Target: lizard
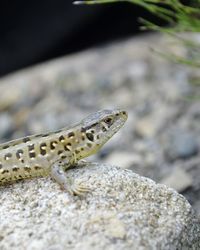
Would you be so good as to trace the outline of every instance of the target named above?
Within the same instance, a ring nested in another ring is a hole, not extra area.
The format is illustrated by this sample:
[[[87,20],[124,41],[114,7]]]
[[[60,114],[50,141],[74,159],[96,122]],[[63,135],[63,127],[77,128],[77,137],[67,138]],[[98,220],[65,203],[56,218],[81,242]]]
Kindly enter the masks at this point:
[[[128,115],[126,111],[116,109],[112,110],[100,110],[88,116],[80,122],[70,127],[66,127],[56,131],[52,132],[28,136],[5,143],[0,144],[0,185],[13,182],[17,180],[29,178],[51,176],[63,189],[68,191],[71,195],[81,195],[89,191],[89,188],[85,185],[68,178],[66,174],[66,170],[77,165],[78,161],[91,155],[96,153],[123,125],[127,119]]]

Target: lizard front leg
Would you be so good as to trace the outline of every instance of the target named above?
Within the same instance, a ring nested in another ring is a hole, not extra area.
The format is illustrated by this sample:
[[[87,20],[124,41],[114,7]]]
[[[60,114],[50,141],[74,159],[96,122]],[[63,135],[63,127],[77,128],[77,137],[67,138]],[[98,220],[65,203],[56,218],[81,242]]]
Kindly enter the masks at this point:
[[[75,195],[81,196],[90,191],[90,188],[89,188],[84,184],[75,179],[76,180],[74,180],[66,175],[65,171],[66,169],[71,167],[72,165],[71,163],[67,163],[62,161],[57,161],[59,162],[55,162],[51,167],[51,176],[55,181],[61,185],[61,187],[68,191],[70,194]]]

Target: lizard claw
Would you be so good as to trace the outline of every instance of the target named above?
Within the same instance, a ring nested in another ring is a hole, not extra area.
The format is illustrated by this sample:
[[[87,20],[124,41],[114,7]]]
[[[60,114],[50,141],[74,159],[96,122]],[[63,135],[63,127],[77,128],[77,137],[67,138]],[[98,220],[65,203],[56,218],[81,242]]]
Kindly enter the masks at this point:
[[[92,190],[88,187],[87,186],[87,185],[83,183],[75,181],[68,190],[69,191],[71,195],[83,196],[86,193],[90,192]]]

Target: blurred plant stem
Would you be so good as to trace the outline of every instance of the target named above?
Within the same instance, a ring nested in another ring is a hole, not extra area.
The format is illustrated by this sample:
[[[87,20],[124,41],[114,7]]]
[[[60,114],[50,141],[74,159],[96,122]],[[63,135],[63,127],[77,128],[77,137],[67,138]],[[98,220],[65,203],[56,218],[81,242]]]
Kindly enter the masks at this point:
[[[167,27],[162,27],[147,20],[141,19],[139,20],[143,23],[142,29],[148,29],[157,31],[162,32],[171,36],[177,40],[183,43],[186,49],[186,53],[184,56],[180,56],[173,53],[172,54],[163,52],[155,51],[165,57],[178,63],[185,64],[194,67],[200,67],[200,4],[200,0],[186,1],[183,5],[183,1],[177,0],[89,0],[87,1],[75,1],[74,4],[101,4],[119,2],[129,2],[140,6],[167,22]]]

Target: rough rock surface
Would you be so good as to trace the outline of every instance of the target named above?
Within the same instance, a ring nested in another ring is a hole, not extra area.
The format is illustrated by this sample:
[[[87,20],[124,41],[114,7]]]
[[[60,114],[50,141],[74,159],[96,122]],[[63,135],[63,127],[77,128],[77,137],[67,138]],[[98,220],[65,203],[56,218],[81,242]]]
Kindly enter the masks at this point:
[[[23,181],[5,187],[1,187],[0,194],[1,205],[0,242],[0,249],[4,250],[11,249],[27,249],[31,250],[42,249],[52,250],[77,249],[105,249],[112,250],[117,249],[146,250],[157,249],[162,250],[195,249],[199,249],[200,245],[200,222],[195,218],[191,207],[184,197],[173,190],[163,185],[157,184],[153,181],[135,174],[129,170],[124,170],[114,166],[98,164],[91,164],[91,166],[70,170],[69,169],[68,174],[78,180],[86,183],[93,190],[82,198],[70,196],[67,192],[60,190],[59,186],[48,178],[35,179],[31,180]]]

